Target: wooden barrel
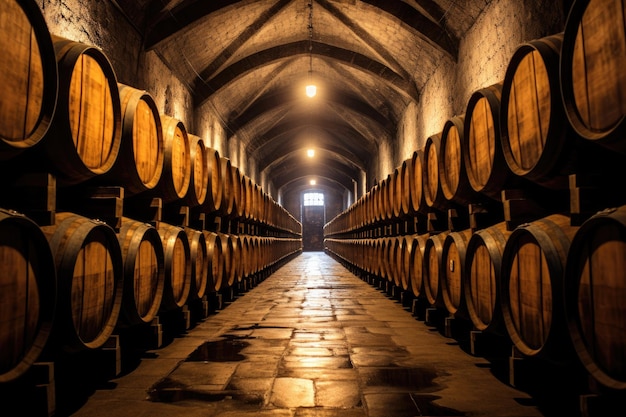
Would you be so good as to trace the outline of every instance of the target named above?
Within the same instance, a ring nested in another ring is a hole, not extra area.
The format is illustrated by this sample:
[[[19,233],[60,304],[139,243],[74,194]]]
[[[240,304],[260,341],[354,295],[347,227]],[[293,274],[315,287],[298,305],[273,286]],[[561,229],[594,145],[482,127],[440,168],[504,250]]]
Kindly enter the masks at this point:
[[[188,134],[189,141],[191,169],[190,170],[190,182],[187,193],[184,200],[190,207],[194,207],[201,206],[207,197],[208,193],[209,178],[208,163],[208,157],[203,139],[196,135]]]
[[[390,268],[393,266],[390,263],[390,249],[392,246],[392,237],[383,237],[378,240],[380,241],[379,250],[380,276],[384,281],[391,281],[391,275]]]
[[[242,243],[243,245],[241,236],[235,234],[231,234],[230,237],[233,243],[233,261],[232,268],[233,284],[241,282],[242,278],[242,267],[243,269],[242,261],[243,263],[242,252],[243,250]]]
[[[399,283],[396,285],[400,288],[405,291],[409,289],[410,263],[411,250],[412,238],[406,235],[404,236],[400,236],[396,237],[400,240],[399,244],[398,242],[399,248],[396,253],[396,262],[398,266]]]
[[[365,272],[369,275],[372,271],[372,239],[368,238],[362,240],[363,268],[364,272]]]
[[[413,214],[411,203],[411,186],[410,182],[411,172],[411,159],[407,159],[402,162],[400,167],[398,168],[399,172],[397,180],[396,189],[400,194],[401,207],[400,208],[400,216],[403,217],[407,215]]]
[[[426,204],[424,191],[423,178],[423,172],[424,154],[423,149],[413,152],[409,165],[409,183],[411,202],[411,212],[424,214],[428,212],[428,205]]]
[[[205,234],[200,231],[190,227],[185,227],[184,229],[187,235],[189,241],[191,272],[191,285],[189,299],[194,300],[202,299],[207,290],[208,282],[208,272],[209,262],[207,250],[207,245],[205,239]]]
[[[229,216],[233,213],[234,199],[233,187],[234,187],[232,176],[232,165],[230,159],[224,157],[220,157],[221,182],[222,194],[222,198],[220,206],[220,213],[225,216]]]
[[[47,26],[37,2],[30,0],[1,0],[0,8],[3,12],[0,16],[0,54],[3,58],[0,64],[0,95],[4,104],[0,108],[0,160],[8,159],[39,143],[45,135],[51,123],[57,103],[58,85],[57,81],[58,73],[53,44]]]
[[[378,196],[379,200],[379,208],[381,211],[381,216],[380,220],[384,222],[392,218],[393,210],[391,205],[391,201],[389,197],[390,193],[390,175],[389,175],[378,184],[380,184]]]
[[[558,189],[568,187],[567,175],[572,172],[571,159],[573,138],[569,137],[559,91],[559,61],[563,34],[561,33],[525,43],[518,46],[510,61],[503,81],[500,118],[502,147],[507,164],[514,174],[546,187]]]
[[[231,165],[231,171],[233,199],[233,209],[232,213],[234,217],[243,217],[245,206],[245,195],[243,194],[243,190],[242,181],[243,177],[241,172],[239,168]]]
[[[101,182],[113,183],[124,187],[125,196],[131,196],[152,189],[157,185],[163,172],[164,152],[164,142],[160,116],[154,99],[148,92],[118,83],[121,109],[122,123],[121,143],[116,161],[110,170],[99,177]]]
[[[554,214],[532,222],[518,226],[508,238],[502,257],[501,307],[507,331],[514,345],[523,355],[558,361],[568,359],[566,352],[571,351],[567,334],[563,309],[564,273],[570,243],[578,227],[570,225],[570,217],[559,214]]]
[[[127,327],[149,323],[155,318],[159,310],[163,295],[165,279],[164,272],[164,258],[162,241],[155,227],[150,224],[124,217],[117,235],[122,252],[124,273],[124,282],[121,312],[118,322],[118,327]]]
[[[372,261],[376,263],[373,264],[373,270],[374,274],[381,278],[385,277],[385,270],[386,266],[384,260],[384,251],[386,247],[385,238],[374,238],[374,244]]]
[[[212,292],[220,289],[223,272],[223,264],[222,245],[220,236],[216,233],[204,230],[203,231],[207,248],[207,253],[208,265],[207,269],[208,275],[207,292]]]
[[[388,196],[390,208],[391,218],[399,218],[402,214],[402,178],[399,167],[396,167],[393,171],[389,176],[389,181]]]
[[[262,203],[262,192],[261,188],[258,184],[254,184],[254,190],[252,194],[252,204],[250,208],[251,214],[251,220],[258,223],[260,214],[260,206]]]
[[[575,0],[571,8],[566,23],[560,60],[560,89],[568,120],[576,133],[585,139],[626,155],[626,75],[624,71],[626,64],[626,32],[625,27],[626,3],[622,0]]]
[[[429,237],[429,234],[414,234],[416,235],[411,235],[412,239],[410,239],[411,248],[409,278],[410,287],[413,294],[416,298],[423,298],[424,294],[423,285],[425,276],[424,275],[424,264],[425,260],[424,255],[425,244]]]
[[[248,176],[244,174],[242,178],[242,186],[244,199],[243,216],[242,214],[243,219],[248,220],[252,220],[252,210],[254,187],[254,183],[252,179]]]
[[[466,254],[466,278],[463,284],[464,294],[469,317],[477,330],[502,335],[506,334],[503,321],[500,299],[502,256],[508,238],[511,232],[507,230],[506,222],[502,222],[474,232],[467,245]]]
[[[191,275],[192,264],[190,250],[189,238],[182,227],[161,222],[156,226],[163,245],[164,253],[164,269],[165,279],[164,292],[160,310],[165,312],[180,309],[185,305],[189,297],[192,284]]]
[[[240,247],[240,274],[242,278],[246,278],[250,276],[252,267],[253,260],[251,258],[251,249],[250,236],[246,235],[239,235]]]
[[[59,93],[55,115],[45,139],[41,141],[46,162],[56,174],[58,185],[74,185],[108,172],[116,162],[121,144],[121,105],[116,76],[112,66],[105,54],[97,47],[51,35],[58,65],[59,77]]]
[[[23,376],[37,360],[48,342],[56,309],[57,293],[56,273],[52,252],[46,237],[36,223],[26,217],[11,210],[0,209],[0,257],[3,261],[3,272],[0,278],[0,329],[0,383],[10,382]]]
[[[502,90],[502,83],[497,83],[475,91],[470,98],[467,105],[464,122],[464,135],[465,139],[462,143],[462,155],[464,159],[466,175],[471,186],[474,190],[494,199],[500,201],[501,197],[501,190],[515,184],[516,178],[506,162],[502,148],[500,123],[501,119],[500,113]]]
[[[378,210],[377,217],[377,221],[381,222],[387,220],[387,207],[388,209],[387,198],[388,194],[387,187],[387,183],[386,179],[382,179],[378,184],[376,191],[377,204]]]
[[[426,300],[432,307],[444,307],[443,303],[440,280],[445,270],[442,265],[443,253],[443,244],[449,232],[445,231],[435,234],[431,234],[425,243],[424,252],[424,261],[423,263],[424,273],[423,287]]]
[[[119,242],[115,231],[105,223],[68,212],[57,212],[55,224],[42,227],[51,247],[56,266],[58,286],[58,300],[54,327],[55,343],[66,352],[75,352],[100,348],[110,337],[117,323],[121,307],[124,279],[122,254]]]
[[[468,318],[467,313],[464,296],[464,286],[466,271],[466,261],[467,245],[473,232],[470,228],[465,230],[450,232],[445,238],[442,250],[442,266],[443,270],[440,274],[440,282],[443,304],[450,315],[459,318]]]
[[[402,285],[402,276],[403,272],[402,257],[403,247],[404,241],[401,236],[395,236],[390,239],[389,248],[388,253],[389,251],[390,277],[390,282],[392,282],[394,286],[400,288]]]
[[[481,201],[481,196],[472,188],[468,178],[465,166],[465,160],[463,154],[465,145],[463,144],[467,141],[464,132],[465,115],[451,117],[445,123],[441,134],[440,151],[439,175],[442,192],[445,199],[453,203],[464,205]]]
[[[181,121],[173,117],[161,114],[160,117],[162,124],[164,143],[164,154],[163,171],[159,182],[154,190],[154,194],[162,198],[163,202],[167,203],[183,199],[187,194],[191,180],[191,171],[190,140],[185,126]]]
[[[565,309],[569,332],[577,355],[589,374],[597,381],[609,388],[622,391],[626,389],[626,318],[626,238],[626,205],[618,208],[606,209],[596,214],[582,224],[572,240],[568,254],[565,275]]]
[[[222,247],[222,278],[220,287],[224,288],[228,288],[232,287],[235,281],[236,269],[235,263],[239,261],[235,258],[235,246],[231,235],[219,232],[221,233],[218,233]]]
[[[428,137],[425,143],[423,153],[424,158],[422,167],[423,171],[423,189],[425,202],[428,207],[445,211],[448,207],[448,202],[445,198],[441,186],[440,174],[441,137],[441,133]]]
[[[207,191],[203,202],[200,207],[203,212],[208,213],[215,213],[221,208],[222,197],[221,158],[219,152],[215,149],[206,146],[206,157]]]

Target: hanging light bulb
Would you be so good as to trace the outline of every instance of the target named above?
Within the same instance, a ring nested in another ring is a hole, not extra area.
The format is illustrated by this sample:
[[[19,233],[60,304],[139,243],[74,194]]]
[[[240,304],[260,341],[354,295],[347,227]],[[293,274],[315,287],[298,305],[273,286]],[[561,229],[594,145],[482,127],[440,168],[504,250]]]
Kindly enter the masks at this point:
[[[312,84],[310,84],[306,86],[306,95],[311,98],[315,96],[317,91],[317,89],[316,85]]]
[[[309,82],[306,88],[306,95],[311,98],[315,96],[317,91],[317,87],[313,82],[312,55],[312,51],[313,47],[312,43],[313,33],[313,24],[312,15],[313,7],[312,0],[309,0],[308,6],[309,8],[309,22],[308,26],[309,34]]]

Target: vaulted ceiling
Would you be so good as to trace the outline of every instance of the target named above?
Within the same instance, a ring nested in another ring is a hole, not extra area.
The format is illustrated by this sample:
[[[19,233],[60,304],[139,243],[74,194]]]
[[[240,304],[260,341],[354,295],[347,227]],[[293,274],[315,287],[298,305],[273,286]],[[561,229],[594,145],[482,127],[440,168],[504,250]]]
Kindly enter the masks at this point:
[[[301,187],[312,176],[319,178],[318,183],[341,192],[353,189],[352,181],[375,166],[381,143],[394,141],[399,119],[409,103],[419,101],[424,85],[442,60],[457,60],[460,39],[490,0],[135,0],[117,0],[118,4],[144,35],[144,49],[156,52],[190,89],[197,109],[210,108],[224,123],[229,137],[237,137],[257,164],[257,169],[272,181],[277,190],[284,192]],[[312,99],[304,96],[304,86],[310,78],[318,85],[318,95]],[[308,146],[316,149],[316,157],[307,161],[305,153]]]

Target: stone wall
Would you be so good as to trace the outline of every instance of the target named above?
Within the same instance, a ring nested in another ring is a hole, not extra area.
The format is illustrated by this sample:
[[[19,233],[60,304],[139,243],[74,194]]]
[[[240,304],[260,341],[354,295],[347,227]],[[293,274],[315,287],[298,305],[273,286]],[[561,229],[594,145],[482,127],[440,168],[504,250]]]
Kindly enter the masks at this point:
[[[182,120],[188,132],[201,137],[209,146],[218,150],[220,155],[228,157],[230,151],[226,141],[226,134],[219,120],[210,111],[195,115],[191,93],[187,86],[178,79],[156,53],[152,51],[144,52],[140,33],[118,8],[110,1],[52,0],[37,0],[51,34],[99,48],[109,60],[119,82],[146,91],[152,95],[160,113]]]
[[[442,60],[422,91],[419,104],[408,106],[398,127],[398,153],[394,154],[393,164],[394,168],[410,157],[415,150],[421,149],[429,136],[441,132],[446,121],[453,116],[465,114],[467,103],[473,92],[503,80],[511,57],[519,45],[524,42],[561,32],[564,28],[566,12],[561,2],[548,2],[536,0],[493,0],[484,10],[475,23],[461,38],[458,61]]]
[[[427,137],[441,131],[446,120],[455,115],[464,114],[468,99],[475,90],[503,80],[510,57],[520,43],[560,32],[564,29],[567,2],[549,2],[538,0],[494,0],[488,3],[476,22],[461,38],[458,60],[443,59],[421,92],[420,102],[408,105],[397,127],[396,141],[383,141],[367,173],[367,190],[388,175],[416,150],[422,148]],[[193,101],[188,87],[177,78],[157,54],[151,51],[144,52],[140,33],[112,1],[50,0],[37,0],[52,34],[100,48],[109,59],[120,83],[148,91],[154,98],[160,113],[180,119],[189,132],[203,138],[207,145],[215,149],[273,196],[275,192],[270,179],[258,172],[258,168],[237,137],[229,137],[223,123],[209,107],[193,108]]]

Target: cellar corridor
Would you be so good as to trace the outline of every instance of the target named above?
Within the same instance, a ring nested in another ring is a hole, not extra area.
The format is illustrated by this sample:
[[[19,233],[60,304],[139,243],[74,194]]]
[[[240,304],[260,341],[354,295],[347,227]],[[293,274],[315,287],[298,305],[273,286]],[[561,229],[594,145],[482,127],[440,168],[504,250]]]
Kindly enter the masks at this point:
[[[579,396],[566,386],[573,381],[562,370],[547,366],[521,365],[541,370],[527,384],[532,390],[509,384],[509,359],[503,351],[501,355],[475,355],[462,332],[458,338],[446,334],[446,328],[420,319],[408,301],[387,293],[383,286],[358,277],[325,252],[303,252],[269,276],[181,334],[174,337],[158,349],[144,351],[134,362],[127,359],[122,374],[112,378],[93,381],[93,357],[82,367],[75,358],[66,378],[70,383],[57,382],[57,416],[91,417],[108,416],[126,417],[199,416],[322,416],[326,417],[479,416],[501,417],[572,416],[577,414]]]

